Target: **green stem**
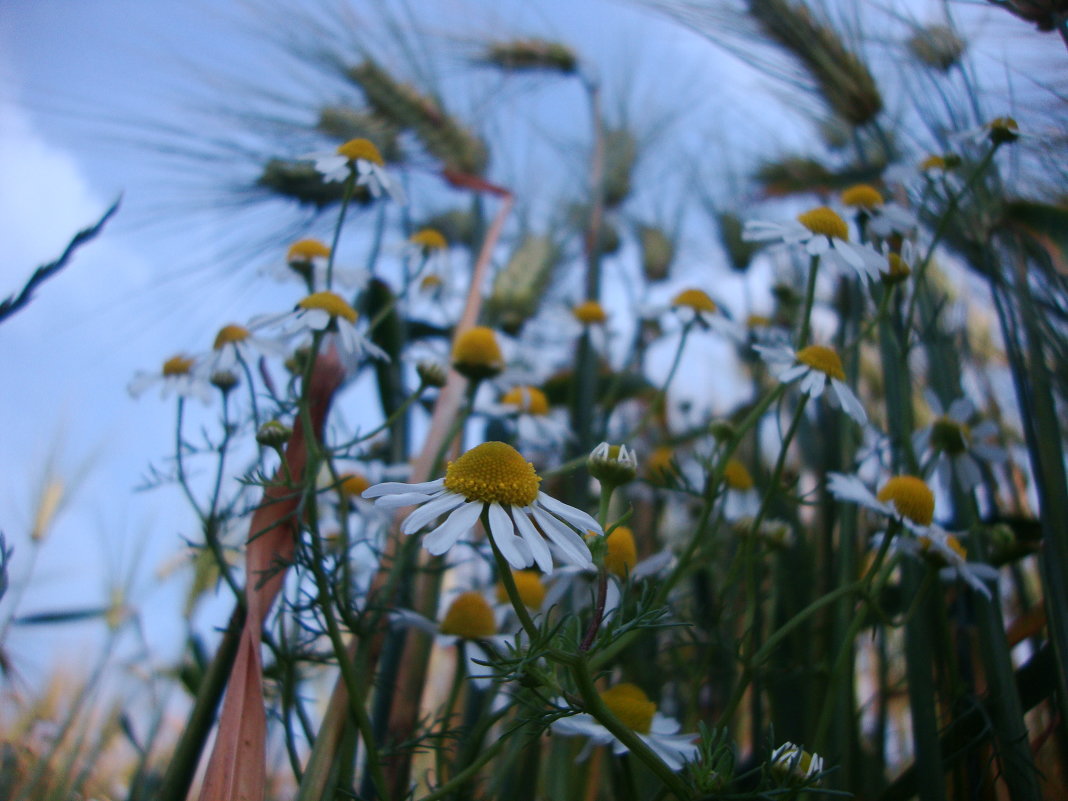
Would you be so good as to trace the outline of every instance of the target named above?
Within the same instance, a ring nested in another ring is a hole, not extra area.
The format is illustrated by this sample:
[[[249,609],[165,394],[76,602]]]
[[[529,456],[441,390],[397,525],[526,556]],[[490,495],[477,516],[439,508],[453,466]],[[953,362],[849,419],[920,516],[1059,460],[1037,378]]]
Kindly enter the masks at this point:
[[[796,350],[800,350],[807,345],[810,334],[811,325],[810,321],[814,303],[817,275],[820,261],[818,256],[812,255],[810,259],[810,263],[806,289],[805,304],[802,319],[802,324],[798,337]]]

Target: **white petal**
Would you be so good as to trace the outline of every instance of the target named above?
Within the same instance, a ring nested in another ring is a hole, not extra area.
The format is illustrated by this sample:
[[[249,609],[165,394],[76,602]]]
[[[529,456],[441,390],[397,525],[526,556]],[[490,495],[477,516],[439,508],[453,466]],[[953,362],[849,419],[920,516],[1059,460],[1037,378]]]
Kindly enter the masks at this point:
[[[959,423],[966,423],[975,412],[974,404],[967,397],[961,397],[952,402],[946,415],[952,420]]]
[[[847,385],[837,379],[831,379],[832,387],[837,398],[845,412],[851,416],[858,424],[863,425],[867,424],[867,417],[865,409],[857,397]]]
[[[409,535],[418,531],[435,520],[442,515],[465,502],[464,498],[458,494],[446,492],[423,504],[406,518],[401,527],[402,533]]]
[[[586,569],[593,569],[592,557],[584,540],[563,522],[535,506],[527,508],[533,512],[534,517],[547,537],[564,552],[569,562]]]
[[[377,498],[381,496],[408,493],[421,493],[426,494],[443,488],[445,479],[437,479],[433,481],[419,483],[387,482],[376,484],[363,492],[362,497],[369,499]]]
[[[462,536],[473,527],[481,512],[483,504],[472,502],[460,507],[451,513],[441,525],[424,536],[423,547],[433,555],[441,555],[448,551],[458,540]]]
[[[532,523],[524,510],[518,509],[513,509],[513,518],[518,530],[530,549],[533,559],[541,570],[546,574],[551,574],[553,567],[553,562],[551,553],[545,540]]]
[[[529,548],[523,540],[514,533],[515,527],[511,517],[499,503],[488,504],[489,534],[507,562],[515,569],[523,569],[531,565],[532,559]]]
[[[534,506],[539,505],[554,515],[570,523],[580,530],[587,530],[603,534],[603,530],[601,526],[594,518],[584,511],[568,505],[544,493],[539,491]]]

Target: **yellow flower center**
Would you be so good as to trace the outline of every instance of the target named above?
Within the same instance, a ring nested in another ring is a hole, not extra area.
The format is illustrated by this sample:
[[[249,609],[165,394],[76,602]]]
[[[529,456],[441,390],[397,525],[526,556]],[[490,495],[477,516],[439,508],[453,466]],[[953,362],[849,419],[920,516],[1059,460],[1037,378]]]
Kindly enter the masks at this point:
[[[656,711],[656,706],[637,685],[630,683],[621,683],[599,694],[601,699],[616,718],[630,729],[640,733],[650,733],[652,721]]]
[[[572,310],[574,317],[580,322],[585,325],[602,324],[606,322],[607,316],[605,311],[599,302],[593,300],[589,300],[578,304]]]
[[[944,565],[947,561],[944,555],[937,553],[931,553],[930,549],[933,544],[932,538],[922,534],[918,539],[922,552],[929,557],[941,564]],[[946,536],[945,545],[960,557],[961,561],[967,561],[967,550],[956,536],[950,534]]]
[[[844,382],[845,378],[843,366],[840,358],[836,352],[828,347],[817,345],[811,345],[804,348],[797,353],[797,361],[821,372],[834,379]]]
[[[623,526],[617,526],[606,538],[605,566],[608,571],[622,578],[626,577],[634,568],[637,563],[637,551],[633,533],[629,527]]]
[[[845,221],[833,210],[825,206],[821,206],[798,215],[797,220],[814,234],[823,235],[841,240],[848,241],[848,227]]]
[[[676,295],[672,302],[672,306],[676,308],[689,308],[695,311],[700,312],[714,313],[717,309],[715,302],[703,291],[695,288],[690,288],[682,291]]]
[[[519,386],[508,391],[501,399],[502,404],[516,407],[521,411],[534,415],[547,415],[549,411],[549,404],[546,396],[542,390],[531,386]]]
[[[724,469],[724,478],[728,487],[733,490],[746,491],[753,489],[754,483],[751,473],[741,461],[735,458],[730,458]]]
[[[986,126],[989,131],[989,138],[996,143],[1006,143],[1015,141],[1019,136],[1019,128],[1015,119],[1007,116],[1002,116],[994,119]]]
[[[300,309],[325,311],[333,317],[341,317],[354,324],[358,317],[357,312],[342,298],[338,294],[328,291],[322,291],[311,294],[300,301],[297,305]]]
[[[878,493],[877,498],[882,503],[892,503],[898,513],[921,526],[927,526],[932,523],[935,499],[932,491],[922,479],[909,475],[903,475],[890,478]]]
[[[162,370],[162,375],[166,377],[171,377],[189,374],[194,364],[194,358],[177,355],[166,360],[163,365]]]
[[[454,364],[484,368],[490,368],[498,371],[503,368],[503,358],[494,330],[483,326],[475,326],[465,331],[458,336],[455,341],[452,354]]]
[[[541,607],[546,595],[546,589],[538,572],[534,570],[512,570],[512,576],[520,598],[526,607],[536,610]],[[509,603],[509,598],[503,582],[498,582],[496,586],[496,596],[498,601],[503,604]]]
[[[213,350],[219,350],[226,345],[244,341],[250,336],[250,332],[244,327],[234,324],[229,324],[220,329],[215,338],[213,346]]]
[[[646,467],[647,475],[651,481],[662,483],[673,473],[672,462],[674,455],[673,449],[667,446],[659,446],[652,451],[646,461]]]
[[[294,263],[304,263],[312,261],[315,258],[329,258],[331,251],[329,247],[320,241],[315,239],[302,239],[292,244],[287,251],[287,262]]]
[[[748,328],[757,328],[768,327],[772,325],[772,319],[766,316],[755,314],[749,314],[746,319],[746,324]]]
[[[437,229],[425,228],[416,232],[410,236],[409,241],[412,244],[420,247],[427,251],[445,250],[448,246],[448,243],[446,239]]]
[[[486,503],[496,503],[524,507],[536,501],[541,479],[537,474],[532,464],[528,462],[510,445],[500,442],[486,442],[468,451],[448,465],[444,482],[445,488],[470,500]]]
[[[443,280],[439,275],[432,273],[423,276],[420,282],[420,289],[424,291],[432,291],[440,288],[443,284]]]
[[[911,268],[907,262],[897,253],[892,252],[887,256],[889,270],[882,272],[882,277],[889,282],[894,283],[902,281],[908,278],[911,274]]]
[[[337,148],[337,154],[345,157],[352,162],[359,160],[368,161],[380,166],[384,166],[384,161],[378,149],[370,140],[363,138],[356,138],[346,142]]]
[[[497,630],[492,608],[480,592],[470,591],[457,596],[448,609],[440,626],[441,633],[468,639],[483,639],[494,635]]]
[[[946,453],[952,456],[961,454],[967,451],[970,438],[970,428],[966,425],[944,416],[936,419],[932,426],[931,442],[935,449]]]
[[[842,191],[840,198],[843,205],[850,207],[857,207],[869,209],[884,205],[884,199],[880,192],[868,184],[856,184]]]
[[[346,473],[339,477],[338,489],[342,496],[355,497],[360,497],[364,491],[370,487],[371,483],[364,475],[356,473]]]

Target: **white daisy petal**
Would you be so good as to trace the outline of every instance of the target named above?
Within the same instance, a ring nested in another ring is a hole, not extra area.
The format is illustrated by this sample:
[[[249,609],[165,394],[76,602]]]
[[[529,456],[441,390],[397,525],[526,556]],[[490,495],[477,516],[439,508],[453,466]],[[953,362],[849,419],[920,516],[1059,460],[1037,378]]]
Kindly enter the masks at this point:
[[[837,379],[831,379],[831,384],[835,394],[844,411],[852,417],[859,424],[864,426],[867,422],[867,418],[866,411],[860,401],[848,386]]]
[[[584,540],[575,532],[563,522],[536,507],[530,507],[535,519],[547,537],[566,554],[569,562],[585,569],[593,569],[592,557]]]
[[[386,482],[377,484],[369,488],[362,493],[362,497],[366,499],[373,499],[381,496],[418,493],[427,494],[444,488],[444,479],[438,479],[431,481],[412,484],[400,482]]]
[[[423,541],[423,546],[430,553],[435,556],[443,554],[456,544],[460,537],[471,530],[481,513],[483,504],[475,502],[470,502],[453,511],[441,525],[424,536]]]
[[[454,493],[444,493],[439,496],[423,504],[406,518],[401,527],[402,533],[409,535],[415,533],[429,524],[445,513],[451,511],[466,501],[463,497]]]
[[[529,548],[523,540],[515,534],[515,526],[509,513],[498,503],[488,504],[489,534],[507,562],[515,569],[523,569],[529,566],[532,560]]]
[[[513,509],[513,517],[518,530],[530,549],[535,562],[544,574],[550,574],[553,569],[552,555],[544,538],[537,530],[524,510]]]
[[[539,491],[535,504],[540,506],[549,512],[573,525],[578,529],[592,531],[603,534],[603,530],[600,524],[591,516],[587,513],[551,497],[543,492]]]

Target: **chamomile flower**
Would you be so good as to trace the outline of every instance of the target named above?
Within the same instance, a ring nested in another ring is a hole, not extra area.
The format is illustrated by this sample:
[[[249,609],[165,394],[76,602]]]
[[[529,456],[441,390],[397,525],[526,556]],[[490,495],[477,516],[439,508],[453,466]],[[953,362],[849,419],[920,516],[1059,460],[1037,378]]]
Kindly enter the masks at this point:
[[[283,356],[284,350],[281,344],[272,340],[254,335],[247,327],[232,323],[220,328],[214,340],[211,353],[204,359],[209,375],[222,371],[233,371],[242,360],[248,366],[257,354]]]
[[[553,570],[553,557],[547,542],[555,543],[564,562],[592,568],[591,554],[579,531],[603,531],[600,525],[587,513],[556,500],[539,490],[540,478],[531,464],[509,445],[499,442],[487,442],[473,448],[449,464],[443,478],[416,484],[388,482],[374,486],[364,492],[364,497],[377,499],[376,504],[389,508],[417,507],[401,524],[401,532],[410,535],[418,532],[443,516],[445,520],[424,535],[423,546],[433,555],[443,555],[473,529],[477,521],[484,516],[488,535],[512,568],[523,569],[534,563],[546,574]]]
[[[309,157],[314,163],[315,170],[328,182],[340,182],[348,179],[351,175],[355,175],[356,185],[366,187],[373,197],[378,198],[385,192],[396,202],[402,205],[406,203],[405,193],[398,183],[391,177],[385,168],[385,163],[377,147],[369,139],[357,138],[341,144],[333,153],[313,154]]]
[[[360,269],[342,268],[335,264],[332,271],[328,270],[331,249],[319,240],[309,238],[295,241],[287,250],[285,261],[267,269],[266,273],[279,282],[298,280],[311,291],[318,289],[328,289],[327,282],[328,272],[331,272],[332,284],[350,291],[356,291],[365,286],[369,278],[369,272]]]
[[[935,499],[931,488],[919,477],[908,475],[898,475],[887,480],[877,493],[873,493],[858,476],[833,472],[828,474],[828,489],[838,500],[855,503],[901,522],[917,533],[924,533],[932,525],[934,513]]]
[[[915,216],[902,206],[885,200],[882,193],[869,184],[856,184],[842,191],[840,198],[842,205],[854,209],[859,218],[863,219],[868,232],[877,237],[887,237],[894,233],[906,234],[915,230],[918,224]]]
[[[942,486],[949,488],[954,475],[965,490],[971,490],[983,480],[978,462],[995,462],[1005,459],[1004,451],[990,442],[999,432],[994,421],[987,420],[971,425],[976,413],[974,404],[966,398],[957,398],[946,410],[932,393],[925,393],[928,404],[936,417],[931,424],[915,432],[913,436],[913,446],[916,452],[924,455],[924,460],[933,464],[935,474]]]
[[[725,466],[723,476],[725,487],[725,494],[723,512],[725,518],[729,521],[734,521],[742,518],[755,517],[759,510],[760,502],[752,475],[745,465],[738,458],[730,458]]]
[[[774,375],[785,385],[799,380],[801,392],[816,398],[820,397],[829,383],[833,392],[831,398],[862,427],[868,420],[863,405],[845,382],[845,375],[841,360],[837,353],[829,347],[818,345],[810,345],[797,351],[787,345],[769,346],[753,345],[754,349],[759,352]]]
[[[280,314],[258,316],[251,321],[249,327],[254,330],[263,327],[277,326],[281,336],[288,337],[316,332],[325,332],[334,340],[342,363],[350,370],[354,369],[366,354],[379,359],[388,359],[387,354],[368,340],[356,328],[358,313],[338,294],[328,291],[322,291],[310,294],[297,303],[293,311]]]
[[[589,326],[604,325],[607,321],[607,313],[601,304],[595,300],[586,300],[573,307],[571,311],[574,318],[584,327]]]
[[[681,770],[686,762],[695,760],[700,752],[694,741],[697,734],[679,734],[680,723],[659,713],[656,706],[636,684],[620,683],[598,694],[602,701],[619,721],[629,728],[674,771]],[[621,756],[630,750],[591,715],[586,712],[556,719],[550,727],[554,733],[565,736],[584,736],[589,739],[587,746],[579,756],[580,760],[587,758],[595,745],[611,745],[614,753]]]
[[[197,363],[196,359],[179,353],[166,360],[158,373],[139,371],[127,386],[129,394],[136,398],[151,386],[158,384],[161,388],[161,398],[166,398],[173,394],[179,397],[196,397],[206,403],[210,402],[212,395],[211,385],[206,377],[207,373]]]
[[[634,480],[638,473],[638,460],[635,452],[624,444],[613,445],[603,441],[592,450],[587,460],[587,468],[592,476],[606,486],[615,488]]]
[[[519,441],[533,447],[559,445],[571,438],[571,431],[568,423],[553,416],[545,393],[537,387],[526,385],[520,385],[508,390],[490,410],[490,412],[514,421]]]
[[[882,259],[872,247],[850,242],[848,224],[838,213],[826,206],[821,206],[798,215],[796,220],[784,223],[761,221],[748,221],[743,232],[744,241],[767,242],[780,242],[786,245],[802,245],[807,253],[851,268],[859,275],[878,280]]]
[[[968,562],[967,551],[956,536],[934,525],[924,534],[919,536],[915,542],[921,556],[935,563],[939,570],[939,577],[946,581],[962,580],[989,600],[993,597],[988,583],[996,584],[998,572],[995,568],[984,563]]]
[[[799,746],[791,742],[787,742],[773,750],[770,762],[771,771],[781,781],[792,783],[797,782],[805,783],[818,778],[823,771],[824,760],[819,755],[805,751]]]
[[[456,646],[463,649],[467,675],[476,686],[485,687],[493,681],[487,673],[488,654],[482,645],[488,645],[499,651],[507,648],[515,640],[499,634],[498,615],[483,593],[476,590],[469,590],[457,594],[448,605],[440,621],[433,621],[411,610],[397,609],[389,614],[393,623],[418,629],[432,636],[441,646]]]

